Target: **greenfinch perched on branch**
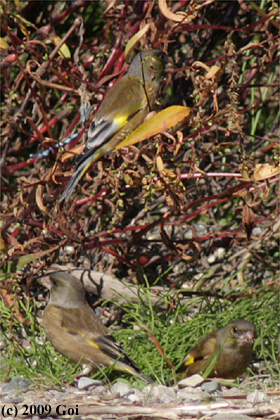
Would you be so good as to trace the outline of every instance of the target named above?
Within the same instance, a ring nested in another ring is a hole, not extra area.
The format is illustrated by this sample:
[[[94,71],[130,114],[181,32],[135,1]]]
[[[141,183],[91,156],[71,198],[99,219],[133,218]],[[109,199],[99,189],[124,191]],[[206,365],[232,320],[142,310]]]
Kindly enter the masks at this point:
[[[137,128],[145,119],[149,112],[153,109],[160,84],[160,78],[164,70],[166,59],[166,54],[157,50],[152,50],[139,53],[134,57],[126,74],[116,83],[105,97],[94,117],[87,134],[87,139],[82,153],[78,158],[78,162],[75,170],[59,200],[60,202],[68,200],[78,182],[91,166],[95,162],[108,153]]]
[[[213,332],[202,339],[193,347],[183,361],[181,365],[176,372],[176,376],[177,380],[199,373],[203,374],[212,363],[214,364],[208,376],[209,377],[217,377],[227,379],[234,379],[241,375],[246,370],[252,359],[254,341],[256,334],[256,328],[254,324],[243,319],[239,319],[228,324],[228,325]]]
[[[81,282],[73,276],[65,272],[55,272],[50,275],[51,285],[50,300],[44,311],[43,320],[43,326],[48,339],[58,352],[76,364],[80,361],[87,366],[86,372],[97,371],[103,367],[113,366],[113,369],[119,371],[134,375],[147,382],[151,382],[151,380],[142,374],[140,369],[125,353],[120,345],[101,322],[93,310],[88,304],[85,297],[85,290]]]

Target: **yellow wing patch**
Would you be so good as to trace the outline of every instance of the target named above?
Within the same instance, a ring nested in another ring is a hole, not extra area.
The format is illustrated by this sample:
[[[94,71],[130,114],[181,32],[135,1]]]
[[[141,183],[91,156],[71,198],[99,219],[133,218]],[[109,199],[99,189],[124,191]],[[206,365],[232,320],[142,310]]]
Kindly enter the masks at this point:
[[[115,116],[114,119],[114,124],[115,124],[121,128],[127,123],[128,119],[127,115],[121,115],[119,116]]]
[[[195,361],[193,356],[189,355],[187,355],[185,359],[184,364],[186,366],[193,364],[194,362]]]
[[[88,338],[87,341],[90,345],[92,347],[96,349],[100,349],[100,347],[98,345],[94,340]]]
[[[122,372],[126,372],[132,375],[136,374],[134,373],[136,372],[134,372],[130,369],[129,368],[124,366],[125,365],[119,366],[116,364],[114,366],[114,370]]]

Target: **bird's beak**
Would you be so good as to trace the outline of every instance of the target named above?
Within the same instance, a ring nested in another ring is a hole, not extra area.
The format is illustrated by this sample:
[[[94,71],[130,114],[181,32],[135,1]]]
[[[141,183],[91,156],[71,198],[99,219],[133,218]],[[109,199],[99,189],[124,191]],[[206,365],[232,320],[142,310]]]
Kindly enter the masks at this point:
[[[252,345],[254,342],[254,334],[250,331],[245,332],[242,336],[242,342],[248,344]]]

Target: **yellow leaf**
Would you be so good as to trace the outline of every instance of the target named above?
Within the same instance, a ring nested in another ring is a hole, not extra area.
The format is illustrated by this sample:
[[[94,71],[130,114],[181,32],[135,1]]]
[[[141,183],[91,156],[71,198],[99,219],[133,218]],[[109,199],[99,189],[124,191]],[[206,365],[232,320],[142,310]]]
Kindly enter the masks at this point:
[[[8,49],[9,47],[9,46],[6,42],[1,36],[0,39],[0,49]]]
[[[8,246],[6,242],[2,236],[1,231],[0,233],[0,255],[5,254],[8,248]]]
[[[150,23],[147,23],[144,27],[133,36],[128,42],[125,48],[125,61],[128,62],[129,62],[130,56],[131,55],[130,52],[134,47],[135,45],[149,29],[150,27]]]
[[[211,67],[207,73],[205,77],[208,79],[210,79],[214,77],[221,69],[222,68],[216,65],[215,65]]]
[[[142,124],[132,133],[124,140],[117,145],[115,149],[119,149],[123,147],[132,145],[140,142],[171,128],[186,118],[190,113],[190,108],[182,106],[172,106],[161,111],[151,118]]]
[[[64,43],[60,48],[58,52],[62,57],[67,58],[71,58],[71,53],[67,45]],[[61,41],[61,38],[57,36],[54,36],[53,35],[52,40],[56,47]]]
[[[159,172],[165,171],[164,170],[164,166],[162,158],[159,156],[157,156],[156,159],[157,168]]]

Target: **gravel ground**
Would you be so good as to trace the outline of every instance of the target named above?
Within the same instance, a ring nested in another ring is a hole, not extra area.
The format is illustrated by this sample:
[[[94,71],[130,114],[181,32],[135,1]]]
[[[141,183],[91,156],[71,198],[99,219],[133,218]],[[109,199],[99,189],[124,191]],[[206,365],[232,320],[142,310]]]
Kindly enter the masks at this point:
[[[169,420],[199,418],[207,419],[236,420],[243,420],[255,418],[276,420],[280,418],[280,395],[279,388],[265,392],[257,389],[251,392],[238,388],[230,388],[215,380],[205,381],[199,375],[195,375],[173,387],[168,387],[161,385],[148,385],[142,390],[136,389],[123,382],[116,382],[112,386],[104,385],[101,381],[85,377],[80,377],[75,386],[67,386],[61,391],[53,389],[46,390],[38,389],[32,389],[29,381],[23,378],[15,378],[7,384],[0,384],[0,408],[3,419],[25,418],[35,420],[43,418],[47,420],[56,418],[81,420],[86,419],[106,420],[123,419],[165,419]],[[255,387],[260,381],[256,379]]]

